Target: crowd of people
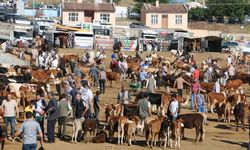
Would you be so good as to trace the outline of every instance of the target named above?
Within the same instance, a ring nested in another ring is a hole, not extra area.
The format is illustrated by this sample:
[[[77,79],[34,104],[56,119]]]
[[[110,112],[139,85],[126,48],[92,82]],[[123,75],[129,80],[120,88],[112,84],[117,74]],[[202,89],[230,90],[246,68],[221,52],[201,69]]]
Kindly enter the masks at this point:
[[[95,53],[92,51],[86,51],[82,57],[82,61],[90,64],[90,68],[89,72],[84,72],[80,69],[76,60],[69,61],[70,71],[67,71],[65,64],[61,64],[59,54],[54,50],[44,52],[40,51],[37,55],[32,55],[36,60],[36,66],[43,69],[57,69],[62,71],[57,74],[54,83],[56,86],[56,92],[49,92],[48,95],[49,102],[45,101],[44,95],[37,94],[36,99],[29,102],[24,111],[26,120],[21,126],[19,130],[15,133],[16,124],[15,119],[19,117],[18,107],[16,101],[13,99],[11,94],[8,94],[6,100],[4,100],[2,104],[5,126],[5,135],[7,139],[11,140],[22,133],[24,142],[23,149],[36,149],[36,132],[39,132],[42,146],[45,139],[45,127],[44,129],[45,120],[47,120],[47,143],[55,143],[55,126],[58,121],[58,133],[57,137],[63,140],[66,138],[67,123],[70,118],[77,119],[81,118],[86,119],[100,119],[99,114],[101,107],[100,95],[105,94],[107,77],[106,72],[107,66],[103,62],[106,58],[105,52],[100,50]],[[204,78],[200,79],[200,71],[192,56],[188,62],[194,62],[190,69],[191,83],[185,80],[182,73],[180,73],[174,83],[173,87],[177,89],[177,93],[172,95],[172,100],[169,106],[163,109],[162,114],[164,116],[168,116],[172,121],[177,119],[180,107],[178,100],[175,98],[178,96],[183,97],[184,83],[191,87],[191,102],[190,109],[203,113],[207,112],[206,106],[203,93],[205,92],[200,85],[200,80],[207,82],[216,81],[214,89],[214,92],[221,93],[220,85],[225,85],[227,80],[235,75],[234,61],[230,55],[226,61],[229,69],[224,71],[222,76],[216,76],[216,71],[215,69],[218,64],[210,58],[203,62],[203,66],[205,66],[202,71],[204,71]],[[141,54],[137,52],[135,57],[141,59],[140,70],[137,81],[143,90],[145,88],[148,93],[155,93],[160,87],[160,80],[164,80],[170,72],[170,71],[164,62],[162,66],[156,73],[147,72],[147,70],[152,64],[152,60],[158,57],[155,52],[147,56],[143,61]],[[127,77],[128,64],[126,61],[127,56],[123,53],[114,53],[111,56],[110,68],[121,73],[121,80],[125,80]],[[148,100],[148,96],[144,94],[138,103],[138,110],[141,121],[143,120],[148,116],[152,115],[150,102]],[[124,115],[126,115],[127,106],[131,100],[131,93],[123,85],[121,89],[118,93],[117,102],[124,106]],[[94,80],[92,86],[87,78],[88,75]],[[11,124],[11,134],[8,133],[8,125]],[[93,86],[99,89],[93,94]],[[177,61],[186,57],[181,56],[177,57]],[[98,65],[95,62],[100,61]],[[157,77],[162,77],[161,79]]]

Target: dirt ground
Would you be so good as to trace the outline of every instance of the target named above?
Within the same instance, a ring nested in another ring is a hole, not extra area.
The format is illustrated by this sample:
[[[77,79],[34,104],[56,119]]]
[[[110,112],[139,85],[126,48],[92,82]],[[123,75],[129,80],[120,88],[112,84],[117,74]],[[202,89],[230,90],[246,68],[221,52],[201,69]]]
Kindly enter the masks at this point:
[[[247,131],[243,131],[240,127],[239,132],[235,132],[235,127],[234,116],[230,116],[233,121],[231,123],[217,122],[217,115],[209,113],[208,116],[208,123],[205,127],[206,132],[204,141],[195,143],[194,141],[195,135],[195,129],[185,130],[185,135],[187,139],[181,141],[181,149],[194,150],[211,150],[209,149],[218,150],[224,150],[222,149],[231,150],[246,150],[249,140],[249,126],[247,123]],[[71,149],[78,150],[82,149],[101,150],[118,150],[116,149],[125,150],[140,150],[147,149],[145,141],[145,137],[141,137],[137,136],[137,143],[130,147],[126,144],[122,145],[112,144],[107,143],[103,144],[83,143],[73,144],[68,141],[61,141],[56,138],[56,144],[45,144],[45,149],[48,150],[58,149],[61,150],[67,150]],[[108,104],[116,102],[117,95],[120,88],[120,83],[116,83],[118,84],[113,84],[113,88],[110,88],[106,83],[106,93],[100,96],[102,107],[104,107],[104,104]],[[219,58],[219,64],[225,65],[225,60],[227,55],[219,53],[199,53],[195,55],[196,59],[199,64],[208,57]],[[7,141],[5,149],[8,150],[21,149],[21,143],[16,141],[14,142]],[[81,55],[83,50],[67,49],[62,49],[58,52],[63,53],[73,53]],[[67,133],[69,140],[72,133],[72,124],[73,123],[69,122],[67,128]],[[163,52],[158,54],[165,57],[170,55],[169,53]],[[181,113],[191,112],[187,108],[183,108]],[[107,54],[108,62],[110,59],[111,51],[107,51],[106,56]],[[102,119],[104,117],[104,108],[102,108],[100,114]],[[134,52],[124,52],[130,55]],[[158,147],[154,147],[154,149],[163,149]],[[93,93],[98,89],[93,88]],[[128,80],[126,86],[129,90],[128,84]],[[249,86],[248,89],[244,92],[249,92]],[[248,103],[250,100],[248,96]],[[57,126],[56,131],[57,133]]]

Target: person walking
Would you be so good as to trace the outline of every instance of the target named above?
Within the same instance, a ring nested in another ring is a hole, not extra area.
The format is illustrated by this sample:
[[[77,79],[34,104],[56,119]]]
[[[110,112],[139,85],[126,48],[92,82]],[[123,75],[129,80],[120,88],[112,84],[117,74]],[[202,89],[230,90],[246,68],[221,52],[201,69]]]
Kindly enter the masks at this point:
[[[15,132],[15,119],[19,117],[19,113],[18,108],[16,101],[16,100],[13,99],[11,94],[9,94],[11,93],[7,94],[7,99],[5,100],[3,100],[2,105],[3,110],[4,114],[5,130],[5,137],[9,139],[10,140],[12,140],[12,137],[11,136],[13,136]],[[11,128],[11,133],[9,137],[8,133],[8,126],[10,122]]]
[[[104,94],[105,92],[105,83],[107,78],[106,77],[106,71],[103,69],[101,69],[99,73],[99,79],[100,93]]]
[[[96,66],[97,65],[92,65],[92,66],[89,71],[89,75],[93,78],[94,84],[95,87],[96,85],[99,89],[99,81],[98,74],[98,70]]]
[[[24,121],[19,129],[14,135],[14,137],[16,137],[22,134],[23,138],[23,143],[22,150],[36,150],[37,144],[37,133],[39,133],[40,139],[40,143],[42,148],[43,146],[43,133],[39,124],[35,121],[34,120],[32,112],[27,112],[25,115],[25,116],[27,119],[28,120]]]
[[[207,112],[206,111],[205,106],[206,106],[204,96],[201,92],[203,92],[201,90],[201,88],[197,94],[197,97],[195,102],[195,106],[198,112],[203,113]]]
[[[217,79],[214,86],[214,92],[219,93],[221,92],[220,88],[220,84],[219,79],[218,77]]]
[[[58,103],[58,109],[59,113],[58,120],[58,137],[62,140],[64,140],[65,139],[66,131],[68,117],[69,113],[71,110],[72,109],[68,100],[67,101],[67,96],[64,92],[61,96],[61,100]]]
[[[55,97],[53,92],[49,92],[48,95],[49,101],[47,106],[45,110],[46,110],[47,118],[47,129],[48,143],[55,143],[55,124],[58,117],[59,110],[58,109],[58,103]]]
[[[178,96],[181,96],[182,98],[183,94],[183,84],[185,83],[189,85],[190,87],[190,83],[189,83],[185,80],[182,78],[182,74],[179,74],[177,78],[174,83],[174,89],[177,85],[177,90]]]
[[[96,95],[94,97],[94,104],[95,118],[97,120],[99,120],[100,104],[99,99],[100,92],[98,91],[96,91]]]
[[[192,85],[191,101],[191,105],[190,109],[193,110],[194,108],[194,103],[195,105],[196,98],[198,91],[200,88],[200,82],[199,84],[198,80],[194,80],[194,81]]]
[[[42,98],[40,94],[37,94],[36,97],[36,101],[34,107],[34,111],[33,111],[35,118],[35,119],[39,124],[41,128],[41,130],[43,134],[43,141],[44,139],[44,116],[45,112],[46,104],[45,100]]]

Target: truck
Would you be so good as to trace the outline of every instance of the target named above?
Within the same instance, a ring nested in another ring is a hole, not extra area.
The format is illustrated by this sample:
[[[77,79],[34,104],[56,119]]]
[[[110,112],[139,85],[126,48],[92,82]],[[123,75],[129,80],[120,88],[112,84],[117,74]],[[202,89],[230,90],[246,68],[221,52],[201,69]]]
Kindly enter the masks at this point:
[[[157,44],[157,39],[158,33],[154,31],[150,30],[139,30],[139,34],[138,36],[139,40],[138,44],[139,48],[139,51],[149,51],[156,50],[157,46],[156,48]]]
[[[55,29],[54,28],[54,22],[52,21],[38,20],[37,20],[34,25],[34,31],[35,35],[43,35],[46,31],[51,30]]]
[[[30,47],[32,45],[33,35],[33,26],[29,25],[19,24],[13,24],[5,23],[1,22],[0,25],[1,26],[0,33],[0,40],[3,41],[7,41],[7,40],[11,41],[14,46],[17,46],[18,43],[21,39],[25,46]]]

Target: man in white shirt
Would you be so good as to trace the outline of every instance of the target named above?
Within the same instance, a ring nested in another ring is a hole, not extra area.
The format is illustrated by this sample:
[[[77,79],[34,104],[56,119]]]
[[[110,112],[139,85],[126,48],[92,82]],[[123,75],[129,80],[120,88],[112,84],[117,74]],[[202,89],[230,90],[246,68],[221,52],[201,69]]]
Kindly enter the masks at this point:
[[[217,81],[215,83],[215,91],[216,93],[220,93],[220,86],[219,79],[217,79]]]
[[[227,65],[233,64],[232,63],[232,57],[229,55],[227,58]]]
[[[232,78],[235,74],[235,70],[232,64],[231,64],[229,68],[228,69],[229,78]]]
[[[4,114],[5,130],[5,135],[6,139],[8,137],[9,140],[12,140],[11,136],[9,138],[8,135],[8,125],[10,122],[11,128],[11,134],[13,136],[15,132],[15,119],[19,117],[19,113],[18,108],[16,101],[12,99],[12,95],[10,93],[7,95],[7,99],[2,102],[2,106]]]
[[[88,103],[89,107],[88,113],[88,117],[89,119],[92,118],[92,113],[93,101],[92,103],[93,99],[93,93],[87,86],[87,85],[83,87],[81,87],[80,91],[82,100]]]

